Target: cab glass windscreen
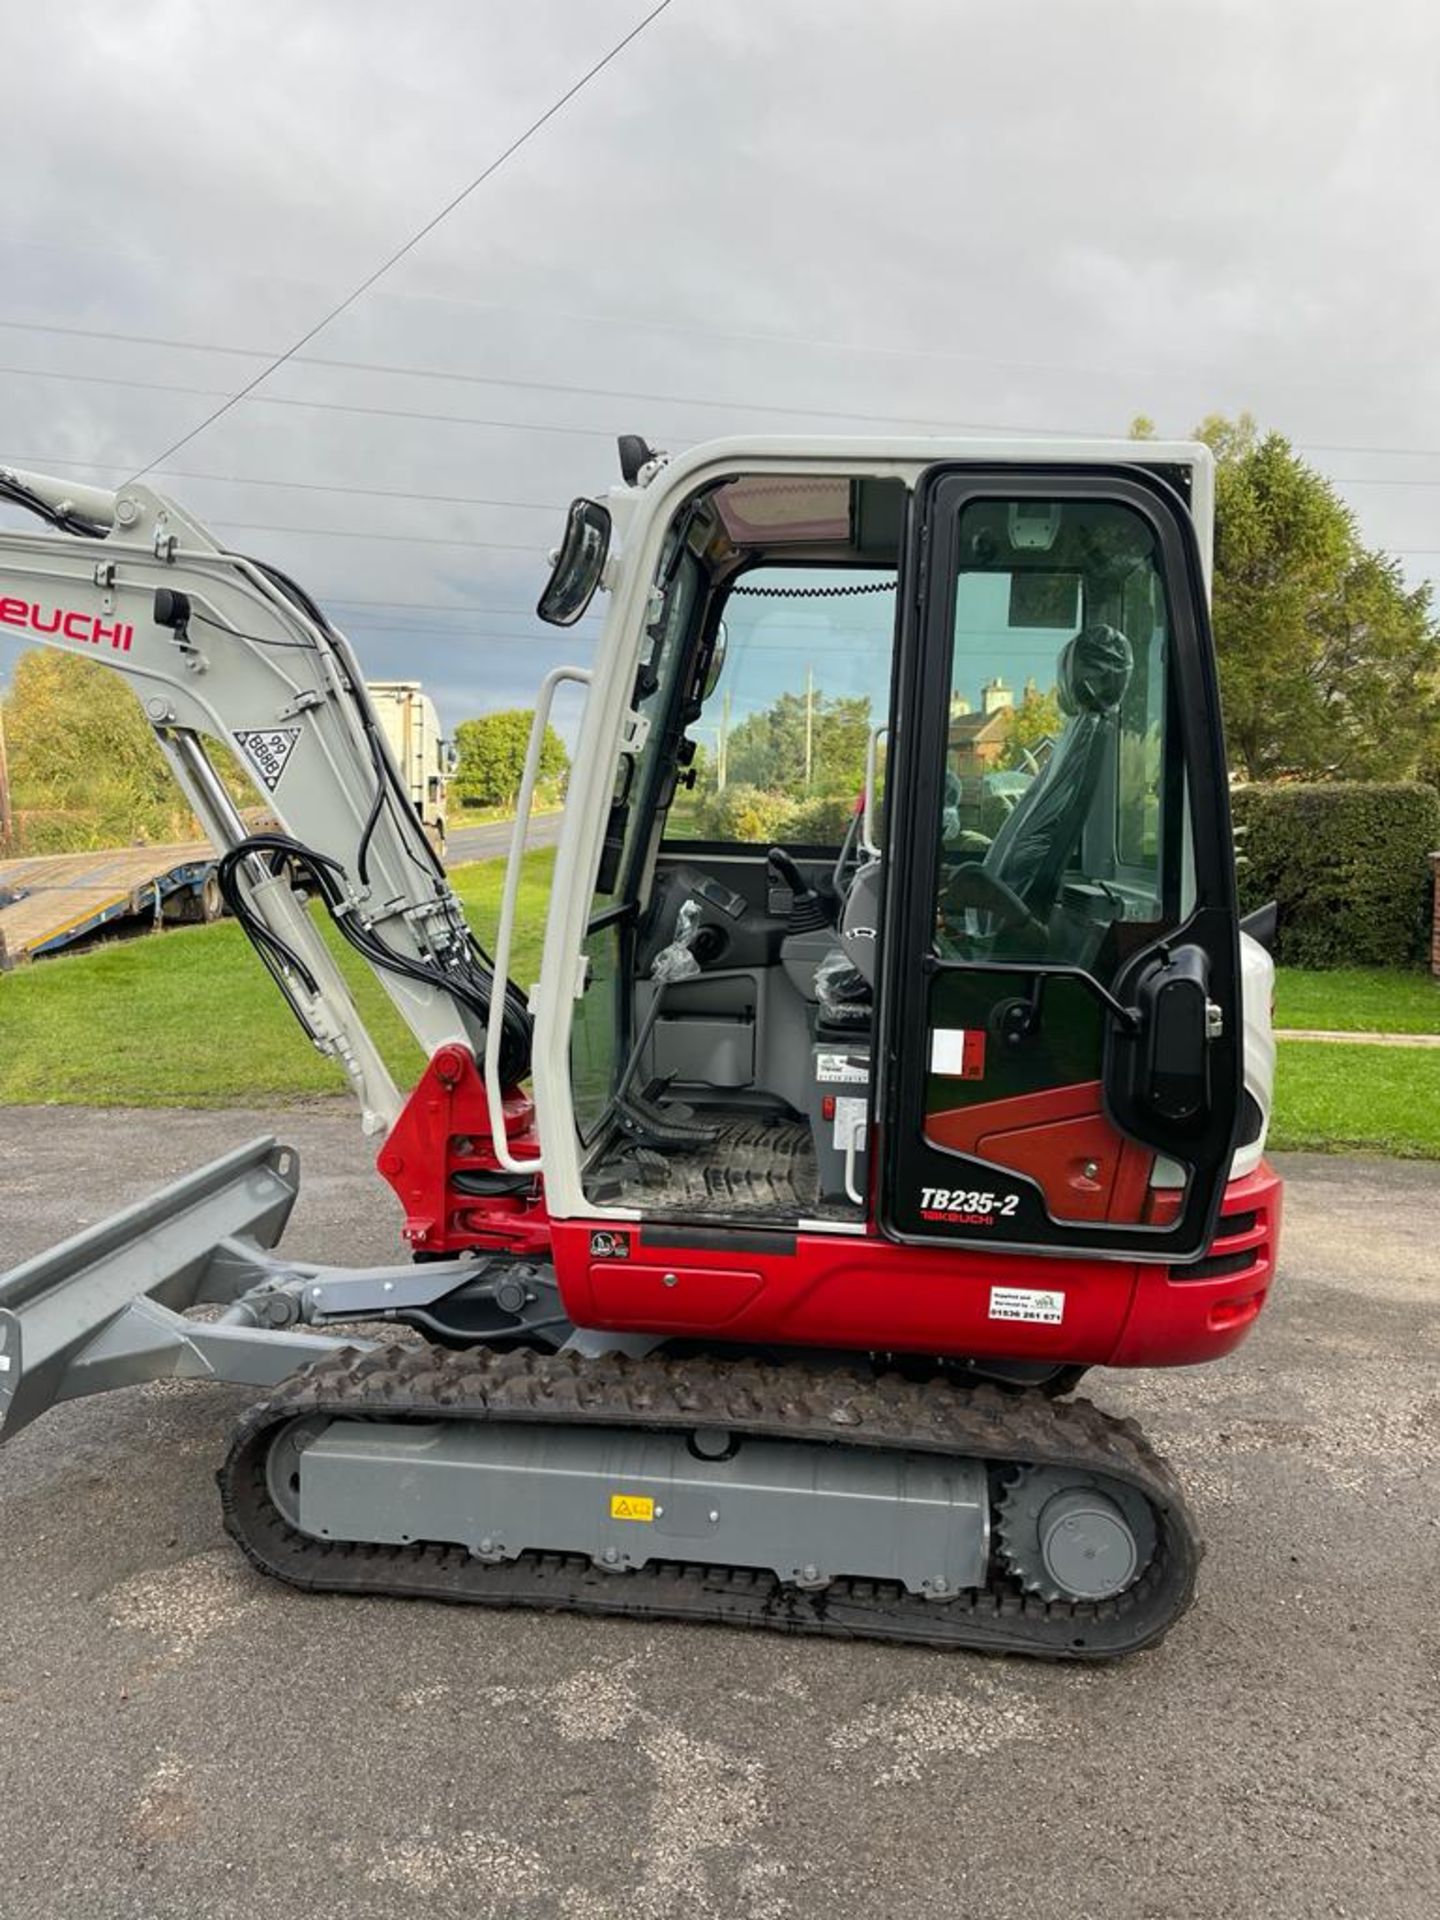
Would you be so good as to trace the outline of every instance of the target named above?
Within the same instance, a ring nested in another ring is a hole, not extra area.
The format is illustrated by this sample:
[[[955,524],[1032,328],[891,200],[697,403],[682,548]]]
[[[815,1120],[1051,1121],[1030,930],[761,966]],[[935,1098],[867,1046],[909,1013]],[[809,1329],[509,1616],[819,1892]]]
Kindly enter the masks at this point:
[[[564,539],[537,607],[538,617],[553,625],[568,626],[579,620],[586,610],[598,586],[609,548],[612,522],[607,507],[583,497],[572,502],[568,514]]]

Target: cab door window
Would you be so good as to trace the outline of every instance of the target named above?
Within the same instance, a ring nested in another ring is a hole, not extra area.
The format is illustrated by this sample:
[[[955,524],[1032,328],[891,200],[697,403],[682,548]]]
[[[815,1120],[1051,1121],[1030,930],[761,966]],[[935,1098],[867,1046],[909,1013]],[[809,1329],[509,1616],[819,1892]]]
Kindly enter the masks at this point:
[[[1167,792],[1167,608],[1154,536],[1146,520],[1119,503],[973,502],[961,516],[939,856],[935,884],[935,945],[940,956],[1048,961],[1114,970],[1137,929],[1152,928],[1165,917],[1165,890],[1175,868],[1184,811]]]

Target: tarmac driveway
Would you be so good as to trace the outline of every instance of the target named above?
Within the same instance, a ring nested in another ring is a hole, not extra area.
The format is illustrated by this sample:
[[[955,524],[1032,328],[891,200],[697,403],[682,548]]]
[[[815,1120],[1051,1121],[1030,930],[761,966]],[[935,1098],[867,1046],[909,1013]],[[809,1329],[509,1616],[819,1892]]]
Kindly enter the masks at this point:
[[[1086,1388],[1105,1406],[1135,1413],[1182,1472],[1209,1545],[1199,1602],[1161,1649],[1114,1668],[1084,1670],[726,1632],[303,1597],[260,1580],[222,1536],[211,1476],[244,1393],[172,1383],[57,1409],[0,1452],[0,1915],[6,1920],[226,1917],[572,1920],[825,1920],[864,1915],[969,1920],[1187,1920],[1337,1916],[1433,1919],[1440,1909],[1440,1178],[1435,1165],[1292,1157],[1282,1281],[1253,1338],[1233,1359],[1202,1372],[1091,1376]],[[258,1115],[0,1110],[0,1267],[271,1125]],[[347,1107],[292,1111],[280,1131],[301,1149],[306,1178],[289,1245],[322,1259],[390,1258],[395,1220]]]

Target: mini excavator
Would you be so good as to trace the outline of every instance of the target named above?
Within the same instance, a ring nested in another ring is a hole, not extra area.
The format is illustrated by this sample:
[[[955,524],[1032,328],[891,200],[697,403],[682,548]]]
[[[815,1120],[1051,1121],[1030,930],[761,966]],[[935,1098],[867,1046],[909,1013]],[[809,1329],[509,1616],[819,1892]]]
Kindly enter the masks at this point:
[[[344,1075],[399,1217],[396,1264],[356,1270],[279,1250],[299,1181],[297,1153],[267,1136],[233,1152],[0,1278],[0,1430],[7,1439],[58,1401],[168,1376],[256,1388],[218,1475],[225,1527],[259,1570],[302,1589],[698,1621],[1071,1659],[1113,1658],[1155,1643],[1191,1602],[1200,1550],[1177,1480],[1134,1425],[1073,1394],[1085,1369],[1191,1365],[1221,1358],[1247,1336],[1271,1289],[1281,1185],[1263,1157],[1273,1081],[1271,914],[1240,919],[1208,590],[1214,479],[1207,449],[1186,443],[734,438],[670,458],[624,436],[618,486],[572,504],[536,610],[560,628],[605,605],[591,666],[554,669],[540,687],[492,954],[478,942],[414,811],[348,641],[317,600],[275,568],[227,550],[179,505],[139,482],[111,491],[0,469],[0,501],[44,525],[0,534],[0,629],[123,673],[218,858],[223,897],[308,1038]],[[567,681],[586,689],[535,985],[508,981],[531,802],[553,700]],[[335,959],[336,934],[375,972],[428,1062],[408,1093],[396,1084]],[[229,748],[278,826],[251,833],[213,759]]]

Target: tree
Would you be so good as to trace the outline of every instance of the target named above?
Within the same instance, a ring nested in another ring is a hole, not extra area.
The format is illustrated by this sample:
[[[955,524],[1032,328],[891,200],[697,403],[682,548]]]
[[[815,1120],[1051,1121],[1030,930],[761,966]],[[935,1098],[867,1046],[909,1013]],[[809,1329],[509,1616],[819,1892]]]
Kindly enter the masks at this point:
[[[117,674],[95,662],[43,648],[25,652],[18,658],[4,712],[12,790],[24,848],[33,852],[80,849],[141,840],[177,841],[191,838],[196,828],[135,694]]]
[[[497,712],[460,722],[454,731],[458,765],[451,787],[465,804],[483,806],[513,806],[519,794],[533,717],[532,711],[515,709]],[[558,780],[568,771],[569,763],[565,744],[552,726],[546,726],[538,774],[542,781]]]
[[[730,732],[727,749],[727,781],[797,797],[807,794],[857,793],[863,781],[870,726],[870,702],[867,696],[830,696],[785,692],[769,708],[750,714]]]
[[[1057,740],[1064,726],[1057,690],[1053,687],[1043,694],[1031,685],[1025,690],[1020,705],[1009,712],[1006,739],[999,765],[1008,770],[1029,768],[1032,764],[1033,750],[1043,742]]]
[[[1213,616],[1229,750],[1237,770],[1258,781],[1284,776],[1329,779],[1403,778],[1436,757],[1440,733],[1440,631],[1432,614],[1430,587],[1406,588],[1398,561],[1364,546],[1353,516],[1326,480],[1298,458],[1280,433],[1260,434],[1248,414],[1233,422],[1214,415],[1197,430],[1216,457],[1216,538]]]

